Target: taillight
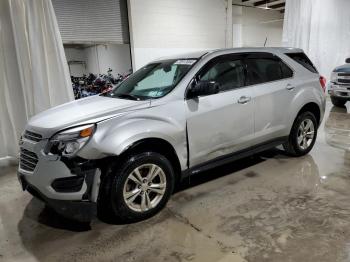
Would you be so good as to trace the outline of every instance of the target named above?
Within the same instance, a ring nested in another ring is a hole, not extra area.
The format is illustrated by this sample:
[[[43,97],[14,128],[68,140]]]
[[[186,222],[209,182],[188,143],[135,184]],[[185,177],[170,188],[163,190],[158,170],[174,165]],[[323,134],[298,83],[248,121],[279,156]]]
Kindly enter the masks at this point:
[[[320,76],[319,80],[322,88],[325,93],[326,90],[326,83],[327,81],[325,77],[321,76]]]

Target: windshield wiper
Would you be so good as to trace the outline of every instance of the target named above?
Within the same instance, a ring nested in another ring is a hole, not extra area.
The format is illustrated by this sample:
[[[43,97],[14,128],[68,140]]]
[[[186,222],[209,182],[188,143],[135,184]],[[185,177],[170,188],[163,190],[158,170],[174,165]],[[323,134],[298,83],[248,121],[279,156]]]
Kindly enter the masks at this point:
[[[140,99],[140,98],[134,95],[130,94],[115,94],[113,97],[125,98],[139,101]]]

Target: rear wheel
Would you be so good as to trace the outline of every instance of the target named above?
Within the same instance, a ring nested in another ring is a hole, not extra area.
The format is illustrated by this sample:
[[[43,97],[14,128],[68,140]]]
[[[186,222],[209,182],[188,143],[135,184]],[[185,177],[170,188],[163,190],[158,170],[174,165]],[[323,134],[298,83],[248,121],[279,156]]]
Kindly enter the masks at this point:
[[[296,119],[293,124],[289,137],[288,142],[283,145],[286,152],[293,156],[302,156],[310,152],[313,147],[317,137],[317,121],[313,113],[309,112],[302,112]]]
[[[339,99],[335,97],[331,96],[331,101],[334,106],[340,107],[344,107],[344,106],[346,102],[347,101],[343,99]]]
[[[143,152],[129,157],[123,162],[110,167],[107,173],[107,177],[102,188],[101,197],[98,204],[103,208],[104,217],[109,216],[107,220],[112,220],[115,222],[122,222],[126,223],[139,221],[150,217],[156,214],[165,206],[171,195],[174,187],[174,174],[173,169],[169,161],[163,156],[154,152]]]

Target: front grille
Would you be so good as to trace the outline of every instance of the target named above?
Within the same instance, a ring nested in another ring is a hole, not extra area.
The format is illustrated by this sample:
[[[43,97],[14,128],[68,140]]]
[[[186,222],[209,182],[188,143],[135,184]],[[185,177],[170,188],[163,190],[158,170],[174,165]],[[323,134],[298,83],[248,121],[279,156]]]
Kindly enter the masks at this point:
[[[23,135],[23,137],[27,139],[35,142],[39,142],[42,138],[42,135],[26,130],[25,131]]]
[[[38,158],[36,154],[25,149],[21,149],[20,152],[20,167],[21,169],[26,171],[33,172],[38,162]]]
[[[343,84],[350,84],[350,79],[338,79],[337,82]]]
[[[350,76],[350,73],[338,73],[338,76]]]

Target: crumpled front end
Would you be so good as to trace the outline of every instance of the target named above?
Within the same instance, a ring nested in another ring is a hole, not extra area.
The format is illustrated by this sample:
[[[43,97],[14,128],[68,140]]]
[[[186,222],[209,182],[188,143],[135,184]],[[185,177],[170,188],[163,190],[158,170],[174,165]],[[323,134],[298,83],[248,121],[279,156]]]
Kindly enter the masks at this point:
[[[23,188],[36,197],[42,200],[58,213],[66,217],[85,222],[90,221],[96,214],[96,204],[100,179],[100,171],[95,162],[77,157],[67,158],[57,155],[49,154],[45,153],[45,149],[48,144],[48,139],[43,139],[40,134],[26,130],[21,139],[20,144],[20,158],[18,172],[18,176]]]

